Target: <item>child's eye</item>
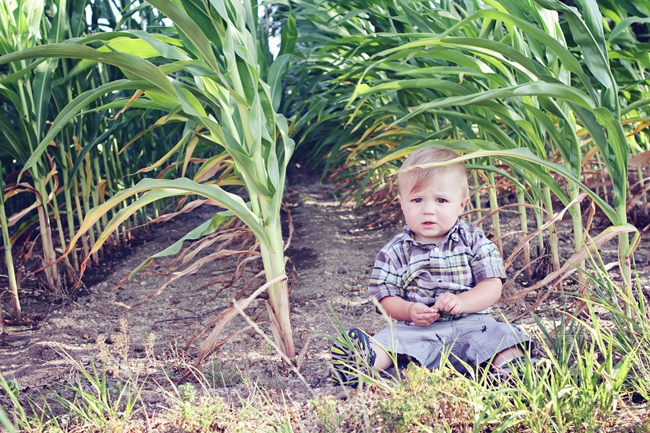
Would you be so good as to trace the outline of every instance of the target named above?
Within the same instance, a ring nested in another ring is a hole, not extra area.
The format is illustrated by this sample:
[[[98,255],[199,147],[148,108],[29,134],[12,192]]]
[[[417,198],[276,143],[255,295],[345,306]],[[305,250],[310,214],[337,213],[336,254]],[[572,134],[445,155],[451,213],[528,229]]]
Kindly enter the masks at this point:
[[[439,203],[443,203],[447,202],[447,200],[443,198],[439,198],[435,200]]]
[[[414,198],[412,201],[415,203],[420,203],[422,202],[422,198]]]

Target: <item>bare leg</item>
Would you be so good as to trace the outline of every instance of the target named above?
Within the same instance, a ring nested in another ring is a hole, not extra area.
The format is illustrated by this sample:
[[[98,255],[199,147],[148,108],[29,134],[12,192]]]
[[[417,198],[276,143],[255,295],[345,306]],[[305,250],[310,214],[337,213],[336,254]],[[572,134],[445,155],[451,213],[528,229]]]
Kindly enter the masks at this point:
[[[501,366],[507,362],[513,359],[519,358],[524,356],[524,352],[522,350],[519,346],[513,346],[502,351],[497,354],[494,358],[492,362],[492,366]]]
[[[393,363],[393,361],[389,355],[382,347],[377,345],[373,343],[370,343],[370,346],[374,351],[376,355],[375,361],[373,367],[381,371],[388,369]]]

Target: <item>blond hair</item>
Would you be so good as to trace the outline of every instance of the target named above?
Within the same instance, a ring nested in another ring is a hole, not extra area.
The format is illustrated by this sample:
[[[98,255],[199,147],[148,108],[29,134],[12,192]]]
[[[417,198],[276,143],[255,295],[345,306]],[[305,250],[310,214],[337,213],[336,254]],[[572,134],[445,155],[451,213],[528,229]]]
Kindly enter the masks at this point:
[[[409,170],[409,167],[431,163],[448,161],[457,158],[458,154],[454,151],[448,148],[440,147],[429,147],[417,151],[411,154],[405,161],[398,173],[398,186],[400,194],[420,191],[435,178],[444,177],[450,181],[459,182],[463,193],[463,199],[469,198],[469,192],[467,180],[467,171],[464,164],[460,162],[449,166],[439,166],[427,168],[414,168]]]

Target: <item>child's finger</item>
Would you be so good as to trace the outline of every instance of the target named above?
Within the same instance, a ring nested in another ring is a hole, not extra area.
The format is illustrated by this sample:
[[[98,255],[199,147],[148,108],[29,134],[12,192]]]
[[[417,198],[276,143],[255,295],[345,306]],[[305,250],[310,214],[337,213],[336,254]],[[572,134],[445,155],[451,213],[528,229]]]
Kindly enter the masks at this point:
[[[428,311],[420,312],[416,313],[417,317],[421,319],[427,320],[431,319],[436,316],[434,315],[437,314],[430,310],[426,310]]]
[[[438,311],[447,312],[449,311],[449,301],[441,297],[439,297],[434,306],[435,306]]]
[[[450,313],[456,315],[454,314],[459,314],[463,313],[465,309],[465,303],[457,298],[453,304],[453,306],[450,310]]]

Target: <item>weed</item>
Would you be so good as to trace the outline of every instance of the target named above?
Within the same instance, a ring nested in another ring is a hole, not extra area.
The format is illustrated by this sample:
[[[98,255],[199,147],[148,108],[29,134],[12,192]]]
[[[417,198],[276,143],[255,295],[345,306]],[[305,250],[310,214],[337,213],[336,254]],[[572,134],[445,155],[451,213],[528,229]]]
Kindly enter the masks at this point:
[[[120,432],[129,421],[141,408],[135,409],[144,382],[139,385],[137,378],[123,382],[119,380],[113,382],[107,378],[106,369],[102,368],[100,372],[92,360],[88,369],[63,350],[63,355],[70,361],[75,368],[77,374],[76,378],[63,386],[63,392],[53,392],[50,398],[63,412],[73,417],[75,424],[88,425],[98,430],[106,432]]]
[[[272,431],[279,433],[285,433],[304,432],[305,430],[300,418],[300,414],[296,412],[295,407],[287,404],[284,393],[281,393],[282,407],[282,413],[277,413],[280,411],[273,411],[273,415],[276,421],[272,423]],[[267,403],[271,403],[269,399]]]
[[[153,331],[146,334],[144,348],[147,361],[151,366],[155,363],[155,359],[154,348],[156,340],[156,335]]]
[[[28,424],[27,416],[23,407],[19,401],[19,385],[17,381],[10,380],[6,380],[2,374],[0,374],[0,388],[9,398],[13,407],[15,421],[24,426]],[[2,406],[0,409],[0,425],[4,427],[9,432],[15,432],[16,430],[13,424],[9,419]]]
[[[113,352],[118,354],[122,358],[124,365],[128,365],[129,351],[131,338],[129,332],[129,327],[127,319],[123,317],[119,321],[120,326],[119,327],[120,333],[111,335],[111,339],[114,341],[113,348]]]
[[[529,361],[513,375],[511,385],[500,389],[508,398],[507,406],[512,420],[532,432],[595,431],[609,423],[626,393],[626,386],[630,381],[630,374],[639,362],[639,354],[642,350],[641,341],[629,333],[630,322],[622,318],[614,319],[615,327],[605,327],[596,311],[610,311],[614,317],[619,306],[618,299],[622,292],[617,292],[611,280],[592,262],[593,267],[600,276],[596,278],[581,270],[591,281],[591,293],[598,293],[599,297],[588,294],[571,294],[580,300],[580,314],[573,314],[566,311],[560,311],[549,330],[534,316],[543,338],[539,338],[541,351],[546,354],[545,359],[533,367]]]
[[[92,361],[88,370],[66,352],[62,355],[69,360],[75,368],[75,377],[62,386],[51,385],[50,394],[44,397],[40,406],[29,399],[29,412],[24,408],[19,399],[19,389],[15,381],[6,381],[0,374],[0,385],[10,399],[13,409],[12,413],[14,420],[22,431],[51,433],[78,430],[83,431],[120,432],[125,431],[125,427],[139,410],[136,406],[141,390],[136,381],[112,382],[108,380],[104,368],[100,373]],[[0,415],[0,423],[9,433],[17,430],[2,411]]]
[[[258,385],[253,384],[248,386],[250,393],[246,405],[242,404],[243,410],[248,414],[250,418],[259,420],[254,430],[260,432],[288,433],[303,432],[307,431],[303,423],[302,416],[302,412],[299,405],[294,404],[291,400],[287,401],[287,397],[284,392],[276,393],[272,390],[260,389]],[[250,425],[249,423],[248,428],[250,432]]]
[[[221,398],[203,395],[204,396],[198,396],[194,387],[190,384],[185,384],[178,387],[178,394],[177,398],[172,399],[172,404],[168,412],[163,415],[180,431],[194,432],[201,433],[206,432],[223,431],[227,425],[233,421],[230,411]]]
[[[179,385],[178,390],[178,396],[181,403],[193,403],[196,399],[197,392],[195,387],[191,383],[187,383]]]
[[[285,424],[286,418],[275,411],[274,406],[267,397],[262,398],[259,389],[254,385],[250,385],[248,398],[244,399],[240,397],[239,402],[240,409],[236,410],[224,401],[222,397],[212,395],[207,385],[208,380],[197,371],[192,369],[192,374],[198,382],[199,388],[195,384],[185,383],[177,386],[171,381],[173,392],[166,392],[170,407],[163,415],[174,428],[174,432],[190,432],[195,433],[228,431],[244,433],[266,431],[273,424],[276,428],[272,431],[290,431],[291,423]]]
[[[103,334],[98,334],[95,340],[95,345],[98,352],[97,353],[96,357],[103,365],[107,365],[111,359],[110,351],[106,343],[106,336]]]
[[[164,391],[170,404],[169,409],[163,415],[177,431],[201,433],[205,432],[224,431],[227,426],[235,422],[235,418],[231,412],[230,408],[219,396],[211,396],[207,378],[197,369],[189,365],[184,365],[198,383],[199,389],[192,383],[185,383],[178,385],[168,376],[168,382],[171,386],[171,391]]]
[[[340,401],[331,396],[323,396],[308,402],[308,408],[317,417],[323,433],[338,432],[346,414],[340,414],[338,410]]]
[[[382,419],[386,431],[406,432],[427,426],[436,426],[440,428],[459,430],[465,430],[469,420],[476,419],[476,406],[471,402],[480,400],[476,383],[460,375],[450,367],[444,367],[431,371],[425,368],[410,364],[405,371],[406,379],[403,386],[396,387],[394,393],[379,401],[379,414]]]
[[[153,422],[167,424],[162,431],[185,432],[287,432],[320,431],[324,433],[368,431],[421,432],[445,432],[524,431],[535,433],[608,430],[614,425],[617,415],[623,413],[634,419],[630,432],[650,431],[650,423],[634,414],[635,405],[646,406],[650,393],[650,328],[641,288],[637,288],[636,297],[631,299],[615,285],[604,270],[596,270],[583,294],[570,294],[581,302],[580,313],[558,308],[550,326],[537,318],[539,351],[545,355],[534,367],[529,360],[513,368],[513,375],[508,381],[496,383],[488,381],[488,370],[468,368],[472,377],[458,375],[445,358],[442,369],[431,371],[411,364],[397,380],[385,379],[363,365],[358,368],[360,383],[355,392],[344,386],[345,398],[316,394],[304,405],[291,401],[291,393],[260,385],[236,368],[215,360],[197,370],[180,354],[174,358],[178,369],[190,371],[191,383],[179,384],[168,377],[167,410]],[[91,362],[87,367],[65,354],[75,368],[75,374],[62,386],[54,387],[39,407],[32,402],[26,407],[17,383],[0,378],[0,384],[10,407],[0,414],[0,429],[11,433],[19,431],[56,433],[74,431],[120,432],[134,430],[141,386],[136,374],[111,376],[107,368],[128,363],[128,326],[121,323],[122,347],[111,356],[102,336],[98,336],[99,359],[105,356],[110,365],[100,368]],[[215,389],[238,385],[247,389],[248,397],[216,396]],[[145,346],[147,361],[153,364],[155,335],[147,335]],[[332,310],[333,324],[342,333],[342,325]],[[603,312],[607,314],[609,327],[601,319]],[[277,349],[267,341],[269,351]]]
[[[210,380],[212,387],[231,387],[242,382],[241,372],[235,367],[229,367],[218,361],[214,360],[207,365],[205,369],[205,377]]]
[[[2,408],[0,406],[0,426],[2,426],[9,433],[15,433],[16,431],[13,425]]]

